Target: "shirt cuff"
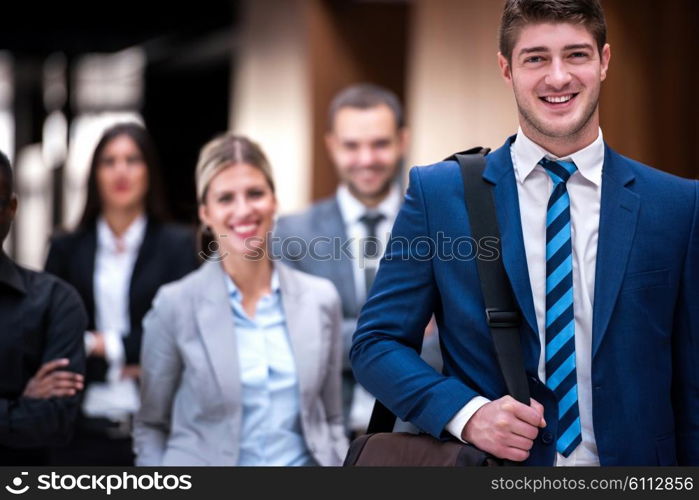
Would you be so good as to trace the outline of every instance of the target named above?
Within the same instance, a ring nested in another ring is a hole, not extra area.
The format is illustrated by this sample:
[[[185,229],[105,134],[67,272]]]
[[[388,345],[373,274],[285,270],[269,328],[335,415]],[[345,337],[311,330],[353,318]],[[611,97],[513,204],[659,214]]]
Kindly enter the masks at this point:
[[[108,368],[106,376],[106,381],[109,383],[115,383],[121,380],[123,367],[125,362],[125,350],[123,345],[122,336],[119,332],[112,330],[106,330],[102,332],[105,344],[105,359],[108,364]]]
[[[89,331],[85,331],[83,339],[84,339],[84,346],[86,354],[90,354],[91,353],[95,343],[94,336],[93,332]]]
[[[125,352],[122,337],[119,333],[113,330],[107,330],[102,332],[105,344],[105,358],[110,365],[123,365],[125,360]]]
[[[468,422],[475,413],[477,411],[484,405],[490,402],[490,400],[481,396],[477,396],[472,399],[447,423],[446,428],[447,431],[463,443],[468,443],[462,439],[462,432]]]

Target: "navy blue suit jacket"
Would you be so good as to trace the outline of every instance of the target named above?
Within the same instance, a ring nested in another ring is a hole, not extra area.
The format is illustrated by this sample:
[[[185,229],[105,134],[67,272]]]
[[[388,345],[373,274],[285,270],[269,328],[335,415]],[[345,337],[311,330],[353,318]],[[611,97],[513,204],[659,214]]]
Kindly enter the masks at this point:
[[[601,465],[648,465],[699,464],[699,183],[666,174],[626,158],[606,147],[603,171],[592,334],[593,425]],[[360,316],[350,355],[357,380],[400,417],[437,437],[446,438],[445,424],[471,399],[479,394],[494,401],[506,394],[485,315],[476,263],[474,259],[454,258],[456,247],[465,258],[469,248],[463,238],[471,234],[458,163],[444,162],[411,170],[408,190],[370,296]],[[511,139],[488,156],[484,178],[492,184],[502,241],[503,261],[524,319],[521,329],[522,348],[533,397],[544,405],[548,428],[541,430],[526,464],[547,465],[554,463],[557,414],[554,396],[537,377],[540,346],[523,241],[516,183],[510,152]],[[434,311],[437,319],[444,362],[443,374],[437,373],[418,357],[424,328]]]

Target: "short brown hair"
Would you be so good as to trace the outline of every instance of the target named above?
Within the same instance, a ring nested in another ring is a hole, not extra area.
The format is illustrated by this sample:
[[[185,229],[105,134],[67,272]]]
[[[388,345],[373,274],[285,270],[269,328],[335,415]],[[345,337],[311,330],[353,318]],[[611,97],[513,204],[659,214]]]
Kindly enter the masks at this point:
[[[582,24],[587,28],[596,40],[600,54],[606,42],[607,28],[603,10],[598,0],[506,0],[501,22],[499,34],[499,52],[511,63],[512,54],[519,30],[526,24],[548,22]]]
[[[216,137],[204,145],[201,150],[196,168],[196,185],[198,204],[204,204],[210,182],[218,173],[231,166],[242,164],[247,164],[260,170],[268,183],[274,194],[275,190],[271,167],[261,147],[246,137],[230,133],[226,133]]]
[[[327,129],[333,131],[335,117],[340,110],[344,108],[368,109],[383,105],[387,106],[391,111],[394,116],[397,128],[400,129],[404,127],[405,121],[403,109],[400,101],[396,94],[390,90],[374,84],[368,83],[361,83],[347,87],[339,92],[333,99],[329,107]]]

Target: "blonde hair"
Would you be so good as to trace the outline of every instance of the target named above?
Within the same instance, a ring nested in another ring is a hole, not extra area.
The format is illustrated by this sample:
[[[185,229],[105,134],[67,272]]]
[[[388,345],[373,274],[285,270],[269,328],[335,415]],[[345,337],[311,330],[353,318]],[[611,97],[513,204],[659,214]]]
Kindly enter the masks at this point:
[[[197,199],[199,204],[204,204],[211,180],[220,172],[234,165],[247,164],[260,170],[267,181],[274,194],[275,190],[271,167],[267,158],[258,144],[245,137],[228,132],[218,136],[211,140],[203,146],[200,152],[195,174]]]

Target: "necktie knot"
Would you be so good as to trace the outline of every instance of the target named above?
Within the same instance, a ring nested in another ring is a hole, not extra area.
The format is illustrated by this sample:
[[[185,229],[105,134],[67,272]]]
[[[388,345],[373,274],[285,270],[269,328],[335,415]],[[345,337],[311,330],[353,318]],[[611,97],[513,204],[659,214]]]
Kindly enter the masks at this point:
[[[359,218],[359,221],[363,223],[367,229],[367,237],[376,237],[376,229],[378,225],[381,221],[385,219],[385,215],[381,213],[373,213],[367,212]]]
[[[555,184],[566,183],[573,174],[577,170],[577,166],[571,161],[563,161],[561,160],[555,161],[543,158],[539,163],[547,172]]]

